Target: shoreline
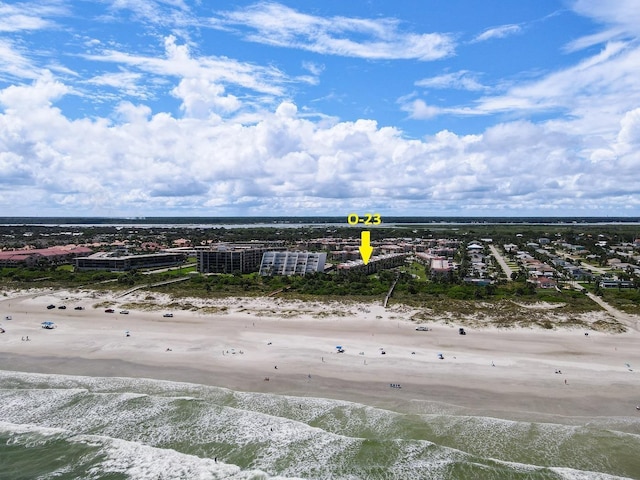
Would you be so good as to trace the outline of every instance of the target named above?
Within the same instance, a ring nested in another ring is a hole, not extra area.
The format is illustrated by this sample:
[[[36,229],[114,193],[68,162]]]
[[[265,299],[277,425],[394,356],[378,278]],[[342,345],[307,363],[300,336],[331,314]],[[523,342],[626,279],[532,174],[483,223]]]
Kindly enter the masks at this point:
[[[305,380],[299,376],[288,375],[280,376],[276,384],[272,376],[269,384],[262,386],[255,378],[237,377],[231,379],[220,377],[212,372],[191,367],[151,366],[114,359],[104,360],[89,360],[80,358],[60,357],[13,356],[0,353],[0,363],[11,366],[0,370],[12,374],[56,375],[113,379],[117,378],[164,381],[222,388],[237,392],[281,395],[291,397],[323,398],[351,402],[405,414],[428,415],[454,415],[498,418],[504,420],[542,423],[575,424],[597,420],[615,420],[627,417],[636,417],[633,406],[627,401],[614,398],[610,395],[589,394],[583,389],[575,395],[562,398],[533,395],[530,391],[512,392],[507,394],[486,389],[437,384],[421,385],[402,383],[400,390],[387,392],[388,385],[381,382],[352,382],[334,378],[312,376],[313,385],[305,385]],[[640,434],[640,424],[630,432]]]
[[[160,300],[152,302],[156,310],[131,310],[129,314],[109,313],[94,306],[106,302],[131,303],[131,297],[125,300],[83,292],[22,292],[0,302],[0,314],[14,317],[1,323],[7,332],[0,336],[0,360],[3,370],[83,376],[148,378],[208,385],[248,392],[339,399],[411,414],[450,413],[518,420],[569,423],[598,418],[639,417],[638,373],[633,369],[640,364],[637,331],[615,334],[579,330],[499,329],[492,327],[467,329],[468,335],[458,335],[457,325],[429,321],[430,332],[415,331],[416,324],[408,320],[411,309],[400,307],[385,310],[379,305],[351,304],[340,307],[333,304],[292,302],[270,299],[230,298],[214,302],[213,309],[226,307],[225,313],[205,314],[193,311],[173,310],[174,318],[164,318]],[[46,310],[46,304],[66,302],[67,310]],[[48,331],[39,327],[44,320],[54,321],[58,328]],[[82,304],[85,310],[73,311],[75,304]],[[345,353],[335,352],[338,345],[345,347]]]

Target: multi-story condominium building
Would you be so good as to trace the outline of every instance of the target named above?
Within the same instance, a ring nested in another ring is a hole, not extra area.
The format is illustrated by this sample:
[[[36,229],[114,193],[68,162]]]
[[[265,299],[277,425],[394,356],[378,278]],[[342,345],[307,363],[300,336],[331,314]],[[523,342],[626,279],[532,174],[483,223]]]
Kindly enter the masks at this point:
[[[185,255],[181,253],[160,253],[136,255],[122,255],[111,252],[99,252],[86,257],[79,257],[74,260],[76,270],[95,270],[118,271],[126,271],[134,269],[153,268],[175,266],[180,265],[185,259]]]
[[[282,247],[280,243],[274,244],[247,243],[245,244],[217,244],[205,247],[196,247],[197,267],[198,272],[203,273],[250,273],[258,271],[264,252],[275,250],[280,250]]]
[[[271,251],[264,253],[259,271],[261,275],[304,275],[307,273],[320,272],[324,271],[327,253],[298,252],[286,251]]]
[[[396,254],[391,254],[372,256],[366,266],[362,260],[349,261],[338,265],[337,268],[338,273],[361,272],[367,274],[375,273],[375,272],[396,267],[404,264],[405,260],[408,256],[408,254],[402,253],[394,253]]]

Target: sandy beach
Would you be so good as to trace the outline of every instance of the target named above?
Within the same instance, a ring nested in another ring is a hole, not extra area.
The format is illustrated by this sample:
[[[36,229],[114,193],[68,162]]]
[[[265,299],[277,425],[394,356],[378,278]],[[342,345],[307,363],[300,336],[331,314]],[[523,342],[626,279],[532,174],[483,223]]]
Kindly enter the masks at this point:
[[[417,324],[409,320],[414,310],[397,305],[386,309],[377,304],[303,302],[266,298],[230,298],[207,301],[193,300],[188,309],[159,294],[142,294],[120,298],[89,292],[9,291],[0,302],[0,322],[6,332],[0,335],[0,359],[3,370],[97,376],[141,377],[215,385],[235,390],[342,399],[406,412],[425,413],[450,412],[514,419],[536,419],[571,422],[572,418],[640,415],[635,406],[640,403],[638,331],[616,334],[578,329],[498,329],[494,327],[466,328],[467,335],[459,335],[457,323],[435,318],[422,324],[431,330],[416,331]],[[50,330],[40,328],[43,321],[53,321],[57,328]],[[45,308],[50,304],[67,306],[66,310]],[[338,353],[336,346],[342,346],[345,353]],[[105,308],[113,308],[115,313],[105,313]]]

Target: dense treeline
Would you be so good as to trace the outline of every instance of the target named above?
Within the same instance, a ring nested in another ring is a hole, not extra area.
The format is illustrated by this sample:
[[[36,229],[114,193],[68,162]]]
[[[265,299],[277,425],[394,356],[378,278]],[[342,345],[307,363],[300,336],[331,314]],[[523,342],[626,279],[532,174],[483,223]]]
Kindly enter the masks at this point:
[[[117,282],[119,278],[124,278],[121,274],[110,272],[97,272],[93,271],[85,272],[73,272],[71,268],[59,267],[49,267],[15,268],[6,267],[0,269],[0,286],[16,288],[44,287],[65,288],[75,288],[82,286],[98,285],[104,282]]]

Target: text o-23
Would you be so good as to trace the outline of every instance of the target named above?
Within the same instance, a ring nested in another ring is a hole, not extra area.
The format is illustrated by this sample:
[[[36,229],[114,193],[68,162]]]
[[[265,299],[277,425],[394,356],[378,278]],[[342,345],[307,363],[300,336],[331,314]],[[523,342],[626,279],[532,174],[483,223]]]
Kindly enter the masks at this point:
[[[382,223],[380,214],[375,213],[373,214],[367,213],[362,216],[352,213],[347,216],[347,220],[349,225],[356,225],[360,224],[367,225],[378,225]]]

